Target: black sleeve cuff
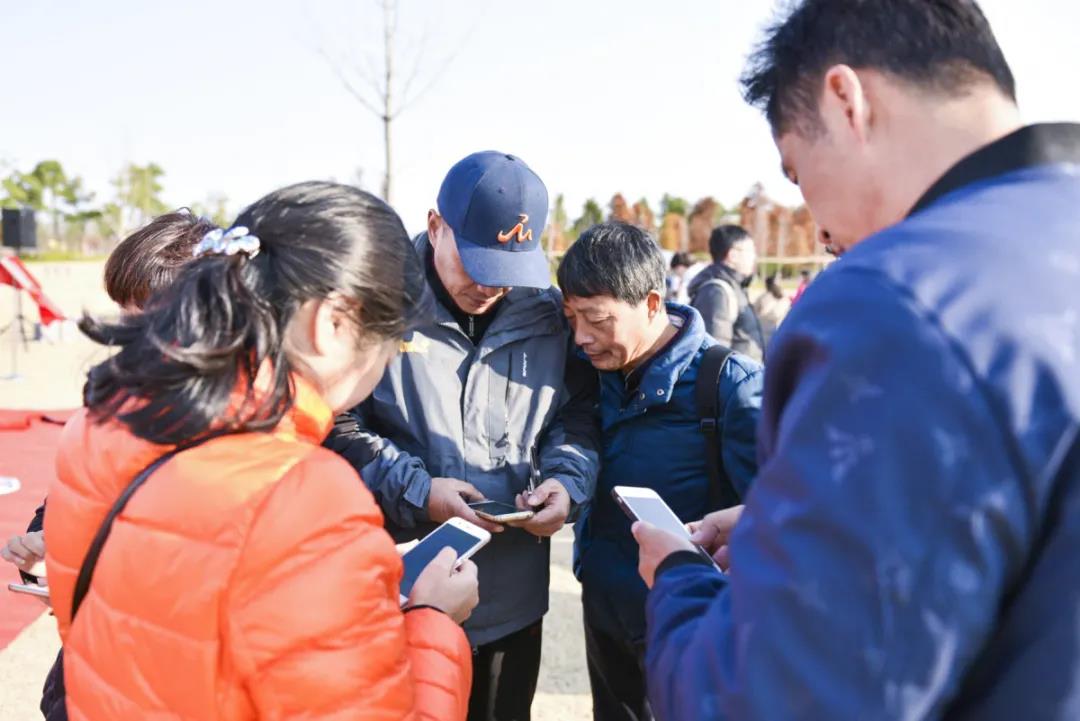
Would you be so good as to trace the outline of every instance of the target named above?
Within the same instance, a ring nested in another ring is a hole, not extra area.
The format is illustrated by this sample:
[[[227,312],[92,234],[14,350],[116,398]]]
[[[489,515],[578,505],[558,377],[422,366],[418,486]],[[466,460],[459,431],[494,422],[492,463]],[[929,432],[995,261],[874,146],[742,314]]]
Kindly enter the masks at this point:
[[[426,609],[434,610],[440,613],[446,613],[438,608],[434,606],[430,605],[421,604],[417,605],[408,606],[403,609],[403,612],[406,613],[417,610]]]
[[[37,508],[34,515],[27,528],[27,533],[34,532],[43,531],[43,521],[45,510],[45,506],[44,504]]]
[[[704,557],[702,553],[686,550],[681,550],[673,553],[668,556],[660,563],[655,572],[654,578],[658,578],[665,572],[674,568],[687,565],[698,565],[712,567],[712,563]]]

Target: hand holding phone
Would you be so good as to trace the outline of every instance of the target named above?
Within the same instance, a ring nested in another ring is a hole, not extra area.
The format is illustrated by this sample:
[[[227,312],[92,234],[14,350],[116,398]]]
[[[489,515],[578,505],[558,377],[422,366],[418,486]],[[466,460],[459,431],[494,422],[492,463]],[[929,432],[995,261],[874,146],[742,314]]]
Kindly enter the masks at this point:
[[[481,492],[469,483],[458,479],[435,477],[432,479],[427,504],[427,512],[430,520],[440,523],[456,517],[463,519],[492,533],[497,533],[505,530],[503,526],[479,517],[469,506],[469,502],[480,502],[486,500]]]
[[[402,605],[430,605],[442,610],[459,622],[468,616],[475,604],[469,605],[470,588],[475,591],[475,566],[467,560],[491,539],[488,532],[460,518],[452,518],[427,535],[401,558],[404,569],[399,592],[399,600]]]
[[[539,485],[533,492],[521,494],[514,500],[520,509],[531,509],[536,513],[532,518],[513,524],[537,536],[539,541],[556,533],[564,526],[571,510],[572,503],[569,493],[558,479],[548,479]]]
[[[644,521],[685,541],[687,549],[694,549],[709,561],[718,571],[723,572],[708,552],[692,542],[689,530],[654,489],[640,487],[615,486],[612,491],[612,497],[632,521]]]
[[[414,584],[407,605],[420,606],[431,606],[445,612],[455,623],[462,624],[470,616],[472,611],[479,602],[477,568],[471,560],[458,560],[456,550],[445,546],[422,571]]]

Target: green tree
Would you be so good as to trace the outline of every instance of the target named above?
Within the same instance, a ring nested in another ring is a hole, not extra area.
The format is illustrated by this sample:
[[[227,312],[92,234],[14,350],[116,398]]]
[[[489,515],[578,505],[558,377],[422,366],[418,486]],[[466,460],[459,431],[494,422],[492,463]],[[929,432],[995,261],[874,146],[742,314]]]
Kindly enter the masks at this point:
[[[690,204],[686,199],[670,195],[665,193],[661,200],[661,217],[665,216],[670,213],[685,216],[689,213]]]
[[[592,226],[604,222],[605,217],[603,209],[595,199],[591,198],[584,202],[582,214],[574,223],[572,227],[572,235],[575,240],[579,235]]]
[[[93,199],[93,194],[84,188],[82,179],[77,176],[69,177],[59,160],[42,160],[28,174],[16,171],[0,182],[6,194],[0,203],[4,207],[26,207],[48,214],[53,241],[63,241],[62,222],[76,230],[75,240],[81,241],[85,224],[99,213],[86,207]]]
[[[218,226],[227,228],[232,223],[232,217],[228,210],[227,205],[228,200],[226,195],[222,193],[212,193],[207,196],[206,201],[199,203],[194,203],[190,206],[192,213],[198,216],[205,217],[209,219]]]
[[[43,190],[39,179],[32,175],[15,170],[0,182],[5,194],[4,198],[0,202],[0,207],[9,208],[30,208],[36,211],[40,211],[44,209],[43,196]]]
[[[115,192],[115,199],[103,207],[101,212],[100,223],[102,233],[115,238],[126,235],[129,229],[144,225],[154,217],[168,211],[169,207],[159,198],[163,188],[159,180],[164,176],[164,170],[154,162],[142,166],[131,163],[125,166],[112,182]]]
[[[561,228],[566,228],[568,221],[568,216],[565,207],[565,200],[564,195],[560,193],[556,197],[552,215],[552,223]]]

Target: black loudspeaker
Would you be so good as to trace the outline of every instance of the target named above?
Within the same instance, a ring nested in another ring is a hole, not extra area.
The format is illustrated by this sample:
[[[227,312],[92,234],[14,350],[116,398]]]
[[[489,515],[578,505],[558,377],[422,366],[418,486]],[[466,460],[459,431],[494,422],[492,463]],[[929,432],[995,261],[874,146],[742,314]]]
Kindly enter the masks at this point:
[[[3,246],[13,248],[17,250],[28,249],[33,249],[37,247],[36,224],[34,210],[27,208],[19,209],[2,209],[2,240]]]

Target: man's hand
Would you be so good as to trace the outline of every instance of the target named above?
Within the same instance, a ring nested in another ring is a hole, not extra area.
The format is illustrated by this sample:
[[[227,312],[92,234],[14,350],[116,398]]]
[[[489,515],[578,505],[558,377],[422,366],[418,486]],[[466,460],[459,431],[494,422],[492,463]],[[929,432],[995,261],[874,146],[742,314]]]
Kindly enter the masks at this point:
[[[0,557],[16,566],[20,571],[39,577],[45,575],[43,564],[45,556],[45,546],[43,532],[37,531],[27,533],[21,536],[13,536],[0,551]]]
[[[688,524],[692,541],[706,550],[724,571],[729,571],[730,555],[728,547],[728,540],[744,509],[743,504],[709,514],[702,520]]]
[[[427,513],[430,520],[439,523],[445,522],[453,517],[459,517],[493,533],[498,533],[504,530],[503,526],[482,519],[466,504],[470,501],[476,502],[485,500],[484,496],[473,485],[461,480],[449,478],[432,478],[427,508]]]
[[[519,527],[539,537],[550,537],[560,530],[565,524],[571,508],[571,499],[568,492],[561,482],[556,479],[548,479],[535,489],[531,495],[524,493],[518,495],[515,500],[516,507],[522,510],[532,510],[536,513],[528,520],[511,522],[507,525]]]
[[[695,546],[685,538],[677,536],[645,522],[638,521],[633,524],[632,532],[639,545],[639,574],[651,590],[654,582],[657,567],[669,556],[678,551],[686,550],[697,552]]]

